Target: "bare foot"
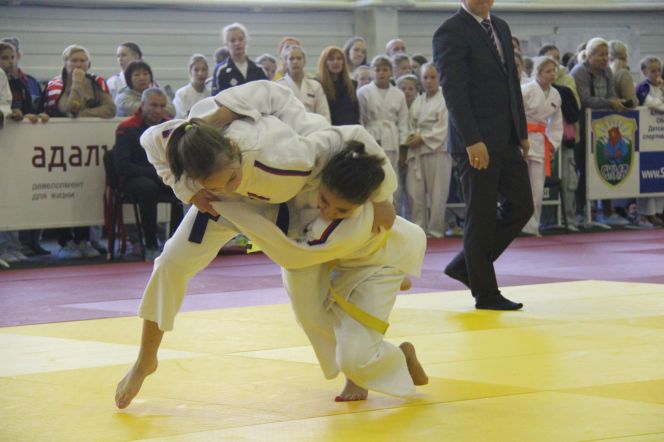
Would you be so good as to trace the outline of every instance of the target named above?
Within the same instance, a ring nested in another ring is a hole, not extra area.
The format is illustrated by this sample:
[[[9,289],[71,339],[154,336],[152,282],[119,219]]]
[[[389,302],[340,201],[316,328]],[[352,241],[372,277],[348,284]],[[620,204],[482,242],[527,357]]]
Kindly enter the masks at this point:
[[[400,287],[400,291],[405,291],[410,290],[411,286],[412,288],[412,283],[410,279],[406,277],[405,276],[401,283]]]
[[[409,373],[413,381],[414,385],[418,386],[428,384],[428,377],[425,372],[423,368],[417,358],[416,354],[415,349],[412,343],[408,342],[403,342],[399,347],[403,352],[406,358],[407,365]]]
[[[156,371],[157,367],[157,360],[153,360],[155,362],[142,365],[135,364],[118,384],[116,390],[115,401],[118,408],[123,409],[130,405],[131,402],[138,393],[146,377]]]
[[[347,379],[346,384],[340,395],[336,396],[335,399],[336,402],[354,401],[366,400],[368,396],[368,390],[361,387],[352,382],[350,379]]]

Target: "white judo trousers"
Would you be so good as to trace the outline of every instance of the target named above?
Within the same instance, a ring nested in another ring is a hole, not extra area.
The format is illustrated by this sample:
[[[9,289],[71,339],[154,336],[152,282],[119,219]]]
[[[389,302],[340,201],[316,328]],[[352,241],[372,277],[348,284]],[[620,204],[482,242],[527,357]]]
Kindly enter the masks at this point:
[[[208,266],[211,261],[218,255],[220,248],[239,233],[238,229],[226,222],[215,222],[211,219],[208,223],[203,240],[200,244],[189,241],[189,236],[194,224],[195,219],[199,211],[192,207],[187,213],[175,233],[166,243],[160,256],[155,260],[152,273],[145,289],[138,313],[141,318],[158,324],[160,330],[169,331],[173,330],[175,317],[179,311],[183,301],[188,283],[191,278]],[[276,219],[278,206],[259,203],[255,203],[253,210],[271,220]],[[243,204],[252,204],[250,201]]]
[[[522,230],[528,234],[538,235],[542,209],[544,184],[546,178],[545,161],[546,137],[555,148],[561,146],[563,133],[563,119],[561,109],[561,99],[558,91],[551,87],[546,94],[536,80],[522,85],[522,92],[526,117],[529,124],[538,124],[546,126],[546,135],[538,132],[529,131],[528,138],[530,146],[530,150],[526,159],[527,161],[534,203],[534,212],[531,218]]]
[[[424,229],[427,235],[437,238],[443,238],[446,229],[445,225],[446,205],[449,193],[453,160],[448,151],[447,143],[448,131],[448,113],[441,89],[435,94],[429,97],[425,94],[419,95],[413,102],[409,111],[410,125],[413,132],[421,137],[422,142],[420,146],[408,149],[407,156],[408,172],[406,182],[406,188],[412,204],[411,211],[411,220]]]
[[[334,379],[340,372],[356,384],[366,389],[400,397],[408,397],[415,394],[415,387],[408,371],[404,354],[398,347],[384,340],[384,335],[360,323],[329,299],[330,272],[325,265],[293,270],[283,269],[282,275],[296,319],[309,338],[324,375],[327,379]],[[379,267],[351,291],[348,301],[375,317],[387,322],[391,313],[402,281],[405,275],[401,270],[391,267]],[[336,268],[332,280],[333,287],[337,278],[347,277],[347,272],[354,272],[354,268]]]
[[[406,182],[407,191],[411,201],[411,220],[424,229],[427,235],[436,238],[443,238],[445,233],[446,205],[449,194],[453,160],[451,154],[439,151],[428,155],[424,155],[418,158],[408,162],[408,172]]]

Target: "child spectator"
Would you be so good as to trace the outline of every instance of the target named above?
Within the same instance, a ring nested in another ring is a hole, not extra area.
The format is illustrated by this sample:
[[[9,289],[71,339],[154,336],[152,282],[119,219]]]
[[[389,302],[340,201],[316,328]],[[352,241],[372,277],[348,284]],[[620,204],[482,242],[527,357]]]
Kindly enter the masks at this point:
[[[193,54],[189,61],[188,69],[190,82],[185,86],[177,90],[175,94],[174,105],[176,112],[176,118],[186,119],[192,106],[199,101],[211,95],[211,91],[210,87],[206,86],[206,82],[209,72],[209,66],[206,57],[201,54]]]
[[[277,61],[275,57],[270,54],[266,53],[259,56],[256,60],[256,64],[260,66],[263,70],[268,80],[273,80],[276,73],[277,67]]]
[[[404,94],[408,108],[410,109],[412,104],[415,100],[419,94],[418,91],[418,78],[415,74],[410,74],[401,76],[397,81],[397,86]]]
[[[358,89],[363,86],[367,84],[371,83],[372,79],[371,72],[371,67],[364,65],[357,67],[353,73],[353,79],[356,81]]]
[[[398,53],[393,56],[392,61],[392,68],[395,82],[401,76],[413,73],[412,70],[410,59],[407,54],[403,53]]]
[[[360,122],[383,148],[398,176],[398,166],[399,146],[404,145],[409,131],[408,122],[408,109],[405,97],[401,90],[391,85],[392,73],[392,64],[390,59],[382,54],[373,58],[371,65],[373,72],[373,82],[360,88],[357,93],[360,110]],[[395,207],[399,213],[402,188],[402,183],[399,184],[394,200]]]
[[[277,48],[277,56],[278,58],[277,63],[278,63],[276,72],[272,80],[277,81],[281,79],[285,75],[286,71],[285,60],[286,54],[286,50],[292,45],[296,45],[302,47],[302,44],[300,40],[294,37],[288,36],[284,36],[280,41]]]
[[[247,43],[249,38],[246,28],[240,23],[234,23],[223,27],[222,32],[223,44],[229,48],[230,52],[230,56],[225,63],[219,64],[215,67],[212,94],[215,95],[219,92],[234,86],[256,80],[267,79],[266,75],[262,68],[253,61],[247,57],[246,52]]]
[[[410,119],[412,131],[405,142],[408,147],[407,158],[408,169],[406,186],[411,205],[411,220],[422,228],[429,237],[440,238],[445,234],[445,215],[451,177],[452,157],[448,150],[447,142],[448,130],[448,113],[440,86],[440,77],[433,63],[425,63],[421,68],[421,77],[425,93],[416,97],[410,108]]]
[[[291,89],[296,97],[301,101],[309,112],[320,114],[329,122],[331,121],[329,106],[321,84],[314,79],[306,78],[304,68],[306,61],[305,54],[301,46],[295,45],[290,45],[286,51],[285,64],[286,62],[286,73],[284,77],[276,82]]]
[[[523,232],[534,235],[539,236],[539,226],[542,207],[544,183],[546,177],[551,175],[551,159],[555,149],[561,145],[563,133],[563,119],[561,109],[561,98],[558,92],[552,85],[556,77],[556,71],[558,64],[553,58],[542,56],[534,59],[534,67],[535,79],[527,84],[522,85],[523,102],[528,125],[528,138],[530,145],[530,150],[526,158],[528,166],[534,204],[534,212],[531,218],[523,228]]]
[[[640,66],[644,80],[637,85],[636,94],[640,105],[662,112],[664,112],[664,93],[662,75],[662,65],[661,60],[657,57],[649,56],[641,59]]]

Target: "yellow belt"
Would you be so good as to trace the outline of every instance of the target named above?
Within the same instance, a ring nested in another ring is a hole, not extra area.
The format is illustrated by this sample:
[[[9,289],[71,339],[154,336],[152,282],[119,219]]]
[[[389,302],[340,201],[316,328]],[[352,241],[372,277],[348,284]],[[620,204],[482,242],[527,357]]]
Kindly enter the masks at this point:
[[[384,335],[390,324],[370,314],[356,306],[340,295],[338,293],[332,286],[331,281],[329,290],[332,298],[342,310],[359,323],[379,333]],[[373,254],[383,247],[384,247],[392,231],[388,230],[383,232],[383,238],[369,254]],[[328,264],[330,275],[337,262],[337,261],[333,261]]]

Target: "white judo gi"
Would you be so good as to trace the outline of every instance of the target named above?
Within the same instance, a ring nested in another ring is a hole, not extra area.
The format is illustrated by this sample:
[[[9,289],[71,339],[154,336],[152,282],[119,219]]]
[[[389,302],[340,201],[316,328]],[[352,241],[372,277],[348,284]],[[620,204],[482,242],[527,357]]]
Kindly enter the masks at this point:
[[[277,83],[290,88],[294,94],[304,105],[308,112],[316,113],[322,116],[329,122],[332,122],[327,99],[321,84],[317,81],[313,79],[305,77],[303,78],[300,87],[287,72],[284,77],[278,80]]]
[[[372,82],[358,89],[357,96],[360,109],[360,122],[382,147],[385,151],[397,175],[398,171],[399,145],[404,145],[409,131],[408,121],[409,117],[407,104],[403,92],[397,87],[390,85],[388,89],[380,89]],[[399,211],[402,194],[403,183],[399,183],[394,199],[395,208]]]
[[[445,216],[446,204],[449,194],[452,165],[453,161],[447,145],[448,131],[448,113],[441,89],[434,96],[428,97],[424,94],[418,96],[411,105],[410,112],[410,122],[411,130],[422,138],[423,144],[418,147],[408,149],[407,158],[408,170],[406,188],[411,201],[411,220],[424,229],[427,235],[437,238],[443,237],[445,232]]]
[[[342,149],[346,141],[357,139],[364,142],[368,153],[384,157],[384,152],[361,126],[331,127],[319,116],[305,112],[304,107],[287,88],[265,81],[258,81],[224,91],[213,98],[206,99],[192,108],[191,116],[199,116],[197,109],[207,110],[214,101],[248,118],[234,121],[225,131],[226,136],[237,142],[242,154],[242,180],[233,197],[221,196],[232,201],[242,197],[246,203],[256,206],[271,205],[264,209],[265,216],[276,218],[277,204],[290,200],[303,190],[307,182],[318,175],[331,156]],[[160,330],[172,330],[174,318],[180,307],[189,279],[209,264],[223,244],[239,233],[237,229],[218,223],[207,223],[207,228],[200,244],[189,241],[189,236],[198,214],[198,210],[190,210],[173,236],[168,240],[162,253],[155,261],[153,272],[146,288],[139,311],[139,317],[158,323]],[[141,138],[141,143],[146,150],[148,158],[166,184],[172,187],[176,195],[187,203],[202,186],[184,176],[176,183],[166,159],[166,147],[171,131],[184,121],[170,121],[148,129]],[[386,178],[371,200],[376,202],[388,200],[397,182],[391,167],[386,161],[385,170]],[[306,137],[297,134],[289,125],[293,127]]]
[[[546,176],[546,139],[556,149],[561,145],[563,133],[563,120],[561,108],[561,98],[556,88],[550,87],[547,95],[536,81],[534,80],[521,86],[525,111],[528,124],[528,137],[530,148],[527,159],[534,204],[534,214],[523,229],[524,232],[536,235],[539,234],[539,227],[542,208],[544,183]]]

